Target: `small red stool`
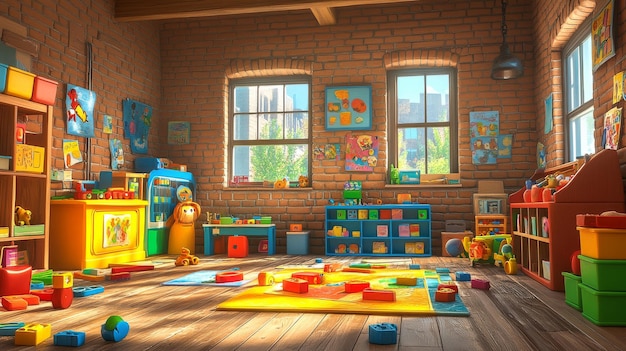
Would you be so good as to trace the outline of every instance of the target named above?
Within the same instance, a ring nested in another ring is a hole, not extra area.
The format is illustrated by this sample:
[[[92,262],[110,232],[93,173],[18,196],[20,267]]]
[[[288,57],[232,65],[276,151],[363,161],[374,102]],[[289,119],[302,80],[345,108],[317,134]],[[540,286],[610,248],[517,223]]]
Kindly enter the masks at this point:
[[[13,266],[2,268],[0,268],[0,296],[29,294],[30,290],[31,277],[32,273],[32,267],[28,265],[21,265],[19,266]]]
[[[245,236],[228,236],[228,257],[233,258],[243,258],[248,256],[248,238]]]

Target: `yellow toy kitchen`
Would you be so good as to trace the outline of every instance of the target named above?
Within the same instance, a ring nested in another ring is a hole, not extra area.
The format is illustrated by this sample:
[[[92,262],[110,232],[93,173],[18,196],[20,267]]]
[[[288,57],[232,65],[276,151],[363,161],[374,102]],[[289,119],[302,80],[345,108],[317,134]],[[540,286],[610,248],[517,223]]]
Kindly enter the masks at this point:
[[[144,247],[145,227],[145,213],[148,202],[139,198],[135,198],[132,193],[122,190],[113,190],[99,191],[83,189],[76,189],[73,199],[55,199],[50,201],[50,268],[54,270],[82,270],[86,268],[107,268],[110,264],[123,263],[143,260],[146,256]]]

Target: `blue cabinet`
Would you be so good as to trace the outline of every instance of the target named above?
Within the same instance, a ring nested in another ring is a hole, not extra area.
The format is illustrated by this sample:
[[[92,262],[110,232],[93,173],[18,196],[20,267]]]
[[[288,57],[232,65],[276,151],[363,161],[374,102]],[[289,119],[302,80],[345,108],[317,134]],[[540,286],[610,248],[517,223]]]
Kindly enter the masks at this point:
[[[427,204],[396,204],[392,205],[336,206],[326,206],[325,211],[325,255],[384,256],[410,256],[415,257],[432,255],[431,230],[431,207]]]

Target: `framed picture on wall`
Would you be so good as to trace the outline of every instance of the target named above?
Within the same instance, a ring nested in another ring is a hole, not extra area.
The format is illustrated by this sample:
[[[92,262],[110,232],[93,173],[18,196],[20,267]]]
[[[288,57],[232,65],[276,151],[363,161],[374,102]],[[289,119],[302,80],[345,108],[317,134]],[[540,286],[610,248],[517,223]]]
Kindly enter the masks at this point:
[[[372,97],[371,86],[337,86],[335,87],[327,87],[325,91],[325,124],[326,130],[372,130],[372,112],[371,103]]]

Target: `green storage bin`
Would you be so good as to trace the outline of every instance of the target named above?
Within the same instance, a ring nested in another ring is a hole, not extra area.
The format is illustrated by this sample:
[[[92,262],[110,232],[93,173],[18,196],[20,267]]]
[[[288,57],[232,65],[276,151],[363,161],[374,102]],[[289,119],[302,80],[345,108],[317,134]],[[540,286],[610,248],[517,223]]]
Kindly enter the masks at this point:
[[[567,272],[561,272],[564,278],[565,296],[565,303],[579,311],[582,311],[582,303],[581,290],[579,285],[582,281],[581,276],[575,275],[571,273]]]
[[[344,190],[343,193],[343,198],[346,199],[362,199],[362,191],[360,190]]]
[[[368,211],[369,215],[369,219],[371,220],[375,220],[379,219],[379,211],[373,209]]]
[[[337,210],[337,219],[341,219],[344,220],[348,217],[346,217],[346,212],[347,214],[346,210]]]
[[[599,260],[583,255],[578,255],[580,260],[582,283],[594,289],[602,291],[613,291],[626,292],[626,279],[623,278],[626,273],[626,260]]]
[[[272,222],[272,217],[270,216],[262,216],[260,222],[260,224],[271,224]]]
[[[582,312],[583,316],[595,324],[601,326],[626,326],[626,292],[604,291],[599,291],[581,283],[579,286],[581,290],[582,304],[583,309]]]

